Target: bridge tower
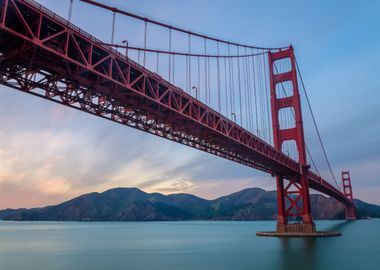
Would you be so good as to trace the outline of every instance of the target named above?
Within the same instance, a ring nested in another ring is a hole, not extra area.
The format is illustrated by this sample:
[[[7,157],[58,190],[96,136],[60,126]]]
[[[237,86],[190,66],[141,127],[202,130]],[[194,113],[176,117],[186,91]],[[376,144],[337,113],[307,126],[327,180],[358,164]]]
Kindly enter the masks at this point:
[[[345,215],[347,220],[355,220],[356,218],[356,209],[354,205],[352,189],[349,171],[342,171],[342,178],[343,190],[344,194],[352,203],[352,205],[346,207],[346,210]]]
[[[289,141],[293,141],[297,147],[298,155],[298,160],[300,165],[299,172],[299,176],[295,177],[282,175],[276,175],[277,190],[278,212],[277,233],[315,233],[315,226],[311,215],[309,189],[307,175],[309,167],[307,164],[301,106],[300,96],[298,87],[296,66],[294,52],[293,46],[291,46],[287,49],[274,52],[269,52],[268,57],[270,80],[272,122],[274,142],[274,146],[277,150],[282,151],[283,143]],[[289,108],[293,111],[295,122],[293,127],[281,128],[280,121],[280,111]],[[280,93],[284,83],[292,85],[292,95],[281,97]],[[291,69],[280,74],[278,69],[280,61],[288,63]]]

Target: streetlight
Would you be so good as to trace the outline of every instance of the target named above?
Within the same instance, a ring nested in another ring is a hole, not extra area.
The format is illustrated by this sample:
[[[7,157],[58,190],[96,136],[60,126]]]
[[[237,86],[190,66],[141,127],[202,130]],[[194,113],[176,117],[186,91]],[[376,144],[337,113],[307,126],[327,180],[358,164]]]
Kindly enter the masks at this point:
[[[128,41],[127,40],[123,40],[122,43],[125,44],[126,44],[125,51],[126,56],[128,57]]]
[[[71,22],[72,13],[73,5],[73,0],[70,0],[69,6],[68,21]]]
[[[195,94],[197,100],[198,98],[198,88],[195,86],[193,86],[192,89],[195,90],[196,96]]]
[[[236,122],[236,115],[233,111],[231,114],[231,115],[233,119],[234,122]]]

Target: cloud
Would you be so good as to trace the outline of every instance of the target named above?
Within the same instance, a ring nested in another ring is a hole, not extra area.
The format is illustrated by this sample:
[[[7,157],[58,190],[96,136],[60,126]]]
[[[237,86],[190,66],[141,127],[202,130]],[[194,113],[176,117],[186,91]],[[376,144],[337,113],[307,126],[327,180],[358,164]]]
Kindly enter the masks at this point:
[[[61,106],[6,89],[1,89],[2,93],[10,103],[16,103],[20,98],[24,103],[30,100],[38,110],[33,110],[33,106],[24,110],[17,106],[7,108],[6,112],[0,108],[0,121],[8,128],[0,130],[0,173],[1,195],[7,197],[11,193],[18,198],[18,194],[30,194],[21,200],[8,200],[0,202],[0,208],[41,206],[47,203],[57,203],[86,192],[101,191],[115,187],[138,187],[149,192],[162,192],[166,193],[191,192],[208,197],[212,197],[235,191],[241,187],[255,186],[261,183],[253,181],[259,173],[254,170],[209,154],[153,136]],[[209,193],[204,191],[210,187]],[[35,125],[28,125],[33,121]]]
[[[145,189],[144,187],[145,183],[141,186],[138,187],[141,188],[147,191],[148,192],[158,192],[166,194],[177,193],[190,193],[195,190],[198,186],[192,182],[184,179],[171,179],[173,180],[163,181],[159,181],[159,182],[152,185],[152,183],[149,183]]]
[[[36,186],[34,181],[26,182],[22,184],[15,182],[8,181],[10,182],[0,182],[0,195],[1,199],[0,204],[0,209],[11,208],[26,208],[42,206],[51,205],[64,201],[67,197],[64,193],[58,192],[44,192],[47,190],[41,190]]]

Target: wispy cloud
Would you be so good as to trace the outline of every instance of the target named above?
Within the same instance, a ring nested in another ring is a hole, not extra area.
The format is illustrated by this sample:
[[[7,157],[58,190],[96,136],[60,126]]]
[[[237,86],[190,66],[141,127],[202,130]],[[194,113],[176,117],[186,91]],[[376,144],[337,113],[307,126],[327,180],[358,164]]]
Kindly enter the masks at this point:
[[[1,93],[12,106],[4,110],[0,108],[0,121],[7,128],[0,131],[0,197],[5,198],[13,196],[20,199],[1,200],[0,208],[11,207],[28,207],[56,203],[87,192],[100,191],[115,187],[138,187],[148,192],[160,192],[167,193],[190,192],[211,198],[252,185],[260,185],[260,181],[253,184],[259,174],[252,169],[244,167],[185,146],[178,145],[168,141],[61,106],[1,87]],[[20,101],[32,103],[38,110],[20,108],[15,104]]]

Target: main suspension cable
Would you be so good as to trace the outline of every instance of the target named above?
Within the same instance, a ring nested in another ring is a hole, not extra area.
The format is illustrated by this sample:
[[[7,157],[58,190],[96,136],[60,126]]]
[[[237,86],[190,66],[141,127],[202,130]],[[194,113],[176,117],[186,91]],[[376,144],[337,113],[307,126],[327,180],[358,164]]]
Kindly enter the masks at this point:
[[[252,48],[266,50],[270,50],[283,49],[288,48],[288,46],[284,47],[274,48],[269,48],[249,45],[241,44],[234,42],[229,41],[216,38],[206,35],[197,33],[181,28],[154,20],[149,18],[145,17],[126,11],[100,3],[96,1],[90,0],[79,0],[88,4],[99,7],[103,9],[111,11],[117,13],[143,21],[149,23],[157,25],[161,27],[188,34],[213,41],[236,46],[248,48]]]
[[[332,169],[329,159],[328,159],[326,151],[320,134],[318,126],[317,126],[315,117],[309,100],[308,96],[303,79],[298,64],[297,60],[295,59],[296,66],[301,82],[304,93],[307,101],[308,107],[311,113],[312,118],[315,128],[317,132],[318,138],[322,148],[323,152],[325,158],[331,174],[333,178],[335,183],[340,190],[340,185],[338,185],[337,181],[333,172]]]
[[[171,49],[169,49],[169,51],[161,50],[157,49],[145,48],[117,44],[109,43],[102,42],[101,44],[107,46],[118,48],[122,48],[130,50],[151,52],[154,53],[167,54],[172,55],[176,55],[194,57],[215,58],[242,58],[258,56],[268,53],[268,51],[264,51],[259,53],[245,54],[228,55],[208,54],[207,53],[201,54],[181,52],[171,51]],[[170,42],[168,43],[171,44]]]

